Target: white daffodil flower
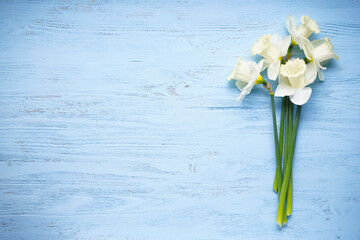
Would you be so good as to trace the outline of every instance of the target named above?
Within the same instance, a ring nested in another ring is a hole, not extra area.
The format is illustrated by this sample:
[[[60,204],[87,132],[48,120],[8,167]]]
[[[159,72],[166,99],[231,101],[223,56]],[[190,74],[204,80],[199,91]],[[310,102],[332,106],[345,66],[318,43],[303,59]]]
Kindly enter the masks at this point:
[[[298,44],[300,48],[304,51],[306,58],[311,59],[311,56],[310,51],[312,47],[312,46],[308,38],[312,33],[316,34],[320,32],[320,30],[316,22],[309,17],[307,16],[302,16],[301,19],[302,24],[298,27],[296,20],[290,15],[289,15],[286,21],[286,27],[288,31],[292,37],[294,44]]]
[[[334,57],[337,60],[339,60],[339,56],[334,52],[332,45],[329,38],[322,39],[316,40],[311,42],[312,46],[310,54],[311,54],[312,58],[312,59],[315,63],[317,67],[318,76],[320,80],[324,80],[324,76],[322,70],[323,70],[327,69],[323,66]]]
[[[310,63],[306,65],[304,60],[298,59],[290,60],[284,65],[281,65],[280,69],[279,80],[279,84],[275,92],[275,96],[279,96],[283,97],[285,96],[289,96],[292,102],[297,105],[302,105],[306,103],[310,97],[312,90],[311,88],[307,86],[315,81],[317,73],[317,68],[314,62]]]
[[[276,80],[279,72],[281,61],[281,57],[286,56],[289,46],[291,42],[291,36],[288,36],[283,39],[277,34],[271,35],[265,35],[260,38],[254,45],[251,50],[252,50],[252,55],[256,55],[256,54],[260,55],[264,57],[264,64],[263,68],[268,67],[267,74],[268,74],[268,78],[272,80]]]
[[[264,82],[264,80],[260,74],[262,70],[263,64],[263,60],[262,60],[258,63],[251,61],[244,63],[240,57],[233,71],[228,78],[229,82],[231,80],[237,80],[236,82],[236,86],[241,90],[241,94],[239,96],[237,100],[242,101],[246,95],[250,93],[252,89],[255,84],[260,84]]]

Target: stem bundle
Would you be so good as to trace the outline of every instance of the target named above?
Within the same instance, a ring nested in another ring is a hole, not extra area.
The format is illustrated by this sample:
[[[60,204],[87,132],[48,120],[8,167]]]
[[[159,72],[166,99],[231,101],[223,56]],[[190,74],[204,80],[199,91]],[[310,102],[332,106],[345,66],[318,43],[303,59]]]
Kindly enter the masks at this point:
[[[291,215],[292,209],[292,194],[293,190],[292,167],[293,158],[297,134],[297,130],[300,118],[301,106],[297,106],[295,120],[293,114],[293,104],[288,97],[283,97],[282,103],[280,125],[280,131],[278,137],[277,128],[275,106],[273,94],[269,90],[271,99],[274,134],[276,161],[276,172],[274,180],[273,189],[278,193],[279,201],[276,221],[281,227],[287,223],[287,216]]]

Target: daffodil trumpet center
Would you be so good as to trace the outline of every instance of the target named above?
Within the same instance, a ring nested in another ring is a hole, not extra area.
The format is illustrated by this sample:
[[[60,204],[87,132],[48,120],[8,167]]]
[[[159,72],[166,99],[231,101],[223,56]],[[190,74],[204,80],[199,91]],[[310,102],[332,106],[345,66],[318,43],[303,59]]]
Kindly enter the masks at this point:
[[[305,86],[305,77],[306,65],[304,60],[300,59],[296,59],[294,60],[289,60],[286,64],[281,67],[280,71],[282,75],[288,78],[290,83],[293,88],[304,88]]]
[[[254,55],[258,54],[269,60],[273,62],[274,61],[278,59],[280,55],[280,50],[275,47],[271,42],[271,35],[264,35],[255,43],[252,49],[252,54]]]
[[[304,25],[300,25],[298,29],[299,33],[306,38],[307,38],[314,32],[306,26]]]
[[[269,44],[269,46],[265,49],[259,53],[262,56],[266,59],[268,59],[272,61],[274,61],[278,59],[280,55],[280,51],[271,44]]]
[[[313,33],[317,34],[318,32],[319,34],[320,30],[317,24],[314,20],[307,16],[302,16],[301,19],[302,24],[298,27],[298,31],[303,37],[307,38]]]
[[[278,59],[278,56],[280,56],[280,51],[277,49],[271,44],[267,49],[264,49],[264,51],[260,52],[260,55],[264,57],[266,59],[268,59],[274,61]]]
[[[325,38],[323,42],[319,45],[313,49],[313,54],[315,59],[320,63],[325,62],[333,58],[337,59],[339,58],[335,53],[333,49],[332,45],[329,39],[330,38]]]

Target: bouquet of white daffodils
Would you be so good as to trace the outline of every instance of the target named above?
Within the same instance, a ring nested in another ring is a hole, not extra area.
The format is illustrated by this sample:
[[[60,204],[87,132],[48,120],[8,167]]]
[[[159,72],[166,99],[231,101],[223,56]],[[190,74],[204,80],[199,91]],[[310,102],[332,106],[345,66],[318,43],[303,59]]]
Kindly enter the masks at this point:
[[[290,35],[283,39],[278,34],[262,36],[252,47],[252,55],[259,55],[264,58],[257,63],[252,61],[244,62],[240,58],[228,80],[236,80],[236,86],[242,91],[237,101],[242,101],[247,94],[248,96],[255,84],[262,84],[269,92],[271,100],[274,133],[276,164],[276,172],[274,180],[273,188],[278,194],[279,199],[276,222],[282,227],[287,223],[287,216],[291,215],[292,207],[292,191],[293,187],[292,178],[292,165],[301,108],[310,98],[312,90],[309,86],[318,78],[323,81],[324,77],[323,72],[326,68],[323,66],[333,58],[339,59],[338,55],[336,55],[328,38],[311,41],[307,38],[313,33],[318,34],[320,30],[316,22],[307,16],[301,16],[301,25],[298,26],[296,20],[290,15],[286,21],[286,27]],[[260,74],[266,70],[268,79],[275,81],[278,80],[275,96],[282,97],[282,102],[280,122],[280,130],[278,135],[276,118],[274,96],[271,85]],[[292,57],[294,53],[303,51],[303,58],[296,58]],[[297,104],[295,116],[293,108]]]

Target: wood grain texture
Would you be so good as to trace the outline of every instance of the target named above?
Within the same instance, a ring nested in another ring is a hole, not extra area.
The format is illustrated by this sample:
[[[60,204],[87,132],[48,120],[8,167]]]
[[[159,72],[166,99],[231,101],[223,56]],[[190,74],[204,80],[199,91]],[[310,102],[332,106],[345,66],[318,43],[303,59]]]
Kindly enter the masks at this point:
[[[358,64],[360,49],[357,45],[360,34],[360,1],[264,1],[71,1],[0,1],[0,239],[122,239],[126,240],[163,239],[360,239],[360,102],[358,86],[360,75]],[[250,47],[261,35],[275,33],[286,34],[284,21],[289,13],[298,19],[305,14],[316,19],[322,31],[318,37],[329,36],[341,61],[331,63],[325,74],[326,82],[314,84],[312,99],[303,107],[294,162],[294,210],[288,226],[280,231],[276,224],[277,195],[271,190],[275,167],[269,96],[260,86],[240,106],[236,100],[239,91],[225,80],[239,57],[251,60]]]

